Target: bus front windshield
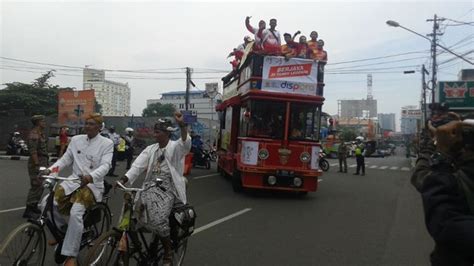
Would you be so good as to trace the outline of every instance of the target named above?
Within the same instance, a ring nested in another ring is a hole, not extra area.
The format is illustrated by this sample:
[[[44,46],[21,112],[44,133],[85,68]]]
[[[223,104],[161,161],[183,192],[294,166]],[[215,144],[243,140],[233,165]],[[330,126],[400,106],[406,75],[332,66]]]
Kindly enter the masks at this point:
[[[282,139],[284,134],[285,124],[285,116],[286,104],[283,102],[259,101],[249,101],[246,106],[243,106],[241,112],[241,127],[240,136],[247,137],[272,138],[273,139]]]
[[[291,103],[290,112],[289,137],[290,140],[298,140],[317,141],[319,138],[319,127],[320,111],[320,107],[312,104]]]

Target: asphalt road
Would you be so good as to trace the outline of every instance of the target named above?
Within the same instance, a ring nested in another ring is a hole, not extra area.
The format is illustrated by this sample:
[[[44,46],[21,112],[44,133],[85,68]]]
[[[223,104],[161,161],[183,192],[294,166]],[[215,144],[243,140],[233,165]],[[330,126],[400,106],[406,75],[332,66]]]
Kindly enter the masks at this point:
[[[365,265],[429,265],[428,257],[433,245],[424,225],[420,197],[409,182],[409,161],[403,157],[394,156],[386,158],[367,158],[366,176],[353,176],[355,159],[348,159],[349,167],[349,174],[337,173],[336,160],[329,160],[332,167],[322,178],[318,191],[303,197],[287,193],[274,193],[258,191],[248,191],[239,195],[233,192],[229,181],[215,174],[215,170],[193,169],[188,192],[189,201],[195,206],[198,216],[195,234],[190,238],[185,261],[186,265]],[[10,230],[23,222],[21,215],[23,210],[8,210],[14,208],[23,207],[28,185],[26,161],[12,161],[0,160],[0,225],[0,239],[4,239]],[[117,218],[121,204],[121,193],[112,194],[111,208]],[[121,174],[125,172],[123,161],[118,167],[117,173]],[[50,261],[45,265],[51,265]]]

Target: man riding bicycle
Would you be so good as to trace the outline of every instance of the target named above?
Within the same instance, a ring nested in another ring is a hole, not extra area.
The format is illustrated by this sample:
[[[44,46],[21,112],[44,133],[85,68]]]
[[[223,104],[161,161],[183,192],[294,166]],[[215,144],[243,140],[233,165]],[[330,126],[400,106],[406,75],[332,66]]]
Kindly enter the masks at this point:
[[[59,214],[69,216],[68,226],[61,251],[61,255],[67,257],[64,265],[77,265],[76,258],[79,252],[82,233],[84,228],[83,219],[86,210],[102,200],[104,189],[104,177],[110,169],[113,154],[114,144],[110,139],[104,137],[99,134],[103,121],[103,117],[99,114],[90,114],[86,119],[84,128],[85,134],[74,136],[63,156],[46,171],[50,173],[52,169],[57,167],[61,170],[72,164],[73,170],[71,177],[79,177],[81,182],[69,181],[65,181],[60,184],[55,192],[55,220],[58,227],[59,228],[66,223]]]
[[[164,254],[163,265],[171,265],[172,261],[172,251],[170,235],[169,216],[175,203],[186,203],[186,182],[183,176],[184,158],[191,148],[191,139],[187,132],[186,126],[181,113],[176,112],[174,117],[181,130],[181,138],[174,141],[170,139],[170,134],[178,129],[172,127],[172,122],[168,119],[159,119],[154,126],[154,135],[157,143],[149,146],[139,155],[132,165],[130,169],[120,181],[124,184],[128,182],[133,183],[142,172],[146,171],[146,176],[142,186],[145,190],[137,197],[137,201],[135,206],[138,216],[139,223],[149,230],[158,235],[164,247]],[[158,178],[162,180],[160,187],[154,186],[155,180]]]

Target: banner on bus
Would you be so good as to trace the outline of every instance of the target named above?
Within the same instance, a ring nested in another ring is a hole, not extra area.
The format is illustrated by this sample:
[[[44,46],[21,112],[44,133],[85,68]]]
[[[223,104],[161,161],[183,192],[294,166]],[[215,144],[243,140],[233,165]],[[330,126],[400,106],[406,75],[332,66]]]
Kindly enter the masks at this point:
[[[261,89],[267,91],[283,92],[288,93],[311,95],[316,95],[317,83],[317,77],[318,67],[317,63],[312,60],[295,58],[291,58],[286,61],[284,57],[266,56],[264,60],[262,76],[262,85]]]

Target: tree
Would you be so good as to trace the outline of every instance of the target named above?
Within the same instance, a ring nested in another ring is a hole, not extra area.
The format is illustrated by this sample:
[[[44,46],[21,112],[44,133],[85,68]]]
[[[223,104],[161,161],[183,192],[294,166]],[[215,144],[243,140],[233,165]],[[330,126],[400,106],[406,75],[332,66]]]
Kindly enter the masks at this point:
[[[50,115],[57,114],[58,102],[58,95],[59,85],[52,85],[47,82],[53,75],[53,70],[47,72],[37,79],[31,84],[20,83],[20,82],[7,83],[5,88],[0,91],[0,111],[6,111],[14,109],[23,109],[26,115],[32,115],[37,114]],[[73,88],[66,88],[69,89]]]
[[[50,87],[49,83],[48,85],[48,80],[52,77],[54,77],[54,75],[53,71],[55,71],[55,70],[51,70],[49,71],[41,76],[42,77],[37,78],[33,84],[33,87],[37,88],[41,88]]]
[[[340,136],[340,139],[343,139],[345,141],[354,141],[357,136],[357,135],[354,129],[348,128],[343,128],[339,136]]]
[[[168,104],[154,103],[149,105],[143,110],[142,115],[144,117],[164,117],[173,116],[176,110],[173,104]]]

